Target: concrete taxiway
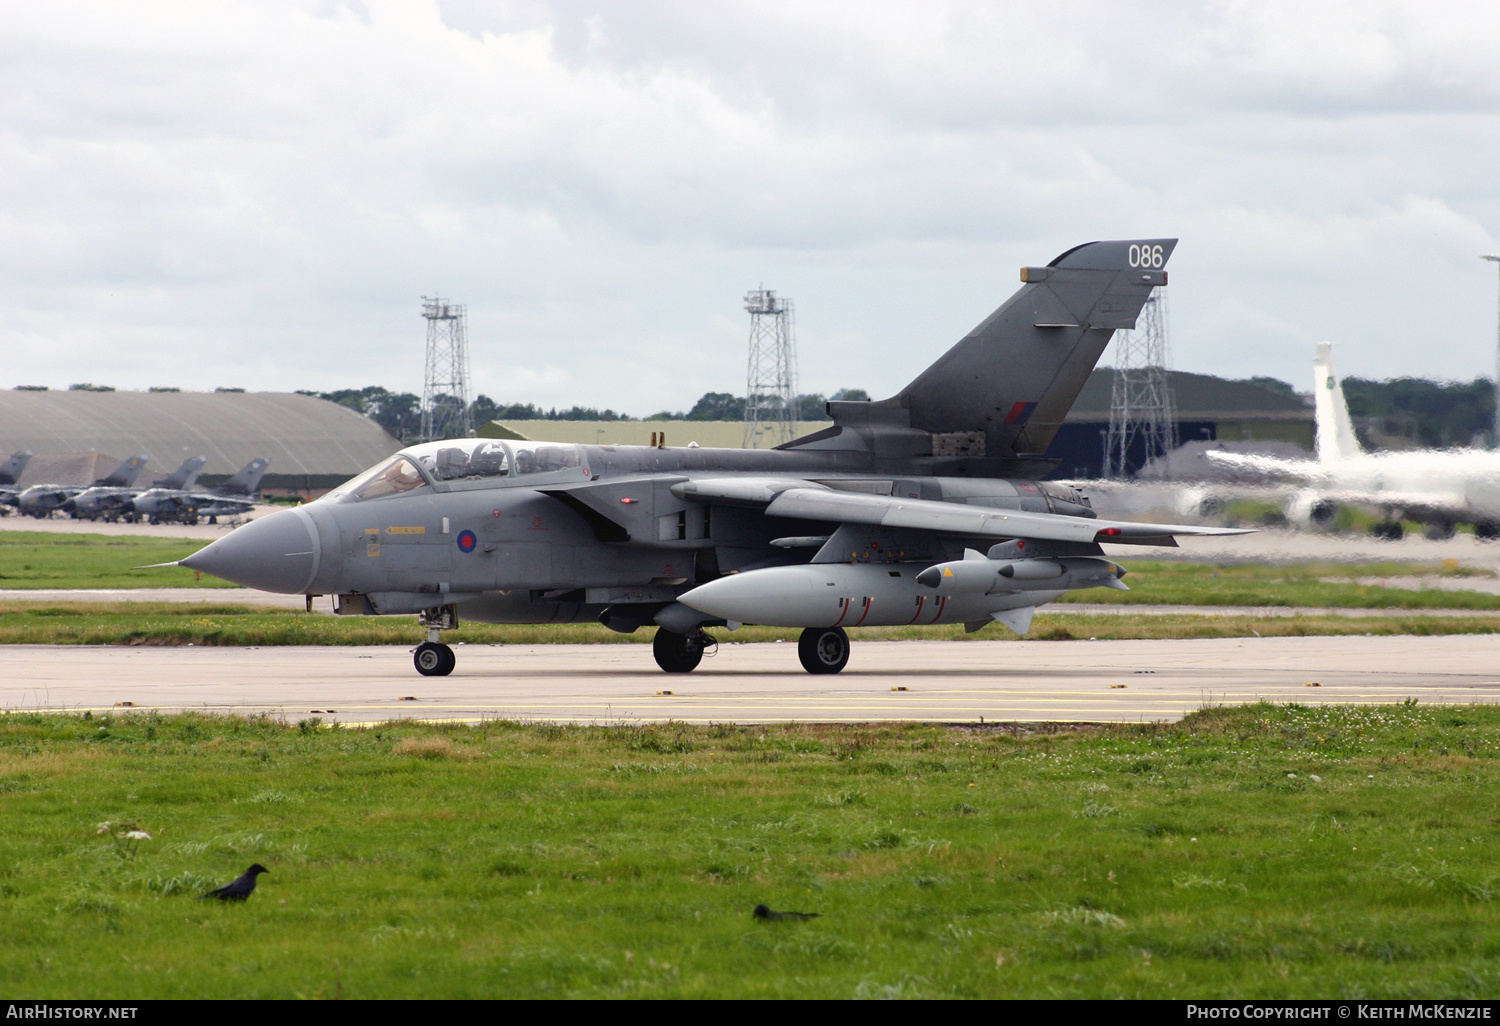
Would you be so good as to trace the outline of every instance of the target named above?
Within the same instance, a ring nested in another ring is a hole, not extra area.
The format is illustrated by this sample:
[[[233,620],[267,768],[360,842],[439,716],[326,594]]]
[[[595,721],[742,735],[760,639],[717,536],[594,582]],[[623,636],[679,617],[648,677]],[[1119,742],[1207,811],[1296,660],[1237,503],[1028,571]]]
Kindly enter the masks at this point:
[[[1207,704],[1235,704],[1259,701],[1318,703],[1467,703],[1500,701],[1500,636],[1326,637],[1048,642],[1004,641],[858,643],[848,669],[837,676],[811,676],[801,670],[792,644],[725,644],[692,675],[668,675],[656,670],[648,645],[458,646],[458,671],[446,678],[418,677],[406,650],[398,647],[238,648],[145,648],[14,646],[0,647],[0,706],[7,710],[98,711],[120,709],[258,714],[356,724],[406,718],[475,720],[497,718],[584,723],[627,723],[674,720],[698,723],[936,721],[940,722],[1171,721]]]

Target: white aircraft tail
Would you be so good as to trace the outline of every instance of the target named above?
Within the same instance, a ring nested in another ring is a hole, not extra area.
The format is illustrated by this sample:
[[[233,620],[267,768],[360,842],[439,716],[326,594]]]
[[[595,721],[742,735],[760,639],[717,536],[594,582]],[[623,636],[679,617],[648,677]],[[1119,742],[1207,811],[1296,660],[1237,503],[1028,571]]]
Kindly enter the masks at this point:
[[[1334,369],[1332,359],[1332,342],[1321,342],[1316,345],[1314,385],[1316,426],[1316,452],[1319,463],[1326,463],[1354,458],[1363,453],[1355,435],[1341,383]]]

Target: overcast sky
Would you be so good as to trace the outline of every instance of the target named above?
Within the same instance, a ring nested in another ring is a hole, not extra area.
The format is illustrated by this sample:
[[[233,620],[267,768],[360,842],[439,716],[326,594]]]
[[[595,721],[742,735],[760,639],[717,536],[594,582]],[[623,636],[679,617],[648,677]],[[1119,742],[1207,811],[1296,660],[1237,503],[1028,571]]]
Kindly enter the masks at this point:
[[[435,292],[468,305],[474,389],[500,401],[609,406],[637,415],[689,406],[704,390],[743,392],[748,321],[741,294],[761,283],[795,299],[803,392],[863,386],[879,397],[897,390],[1018,288],[1017,271],[1090,239],[1177,236],[1168,307],[1175,367],[1233,377],[1273,374],[1308,389],[1314,341],[1333,339],[1340,372],[1364,377],[1493,375],[1498,272],[1477,255],[1500,251],[1500,4],[1488,3],[802,2],[77,3],[0,5],[0,384],[327,389],[371,384],[421,391],[424,335],[419,296]]]

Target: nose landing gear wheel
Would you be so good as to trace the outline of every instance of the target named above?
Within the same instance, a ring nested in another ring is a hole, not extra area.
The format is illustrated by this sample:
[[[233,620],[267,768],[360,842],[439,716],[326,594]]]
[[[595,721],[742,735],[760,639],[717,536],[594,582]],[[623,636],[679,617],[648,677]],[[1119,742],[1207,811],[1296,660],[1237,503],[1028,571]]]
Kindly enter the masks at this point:
[[[425,676],[445,676],[451,673],[456,664],[456,656],[448,645],[439,643],[425,642],[415,649],[414,663],[418,672]]]
[[[835,674],[845,668],[850,655],[850,643],[846,632],[839,627],[826,628],[810,628],[803,631],[798,642],[799,659],[807,672],[815,674]]]
[[[662,670],[669,673],[687,673],[695,669],[702,660],[705,636],[701,634],[693,637],[664,629],[658,629],[653,641],[653,654],[657,663]]]

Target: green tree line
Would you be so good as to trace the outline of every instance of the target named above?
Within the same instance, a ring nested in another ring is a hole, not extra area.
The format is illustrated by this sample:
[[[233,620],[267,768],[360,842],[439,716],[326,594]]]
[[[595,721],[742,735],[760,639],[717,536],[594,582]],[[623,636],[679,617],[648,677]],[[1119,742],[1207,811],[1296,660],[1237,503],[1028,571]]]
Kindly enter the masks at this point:
[[[368,386],[360,389],[344,389],[325,392],[299,390],[298,394],[309,395],[339,404],[373,420],[402,441],[418,436],[421,420],[421,398],[414,393],[394,393],[380,386]],[[530,403],[499,403],[481,394],[470,405],[470,413],[476,425],[496,420],[560,420],[617,421],[638,419],[614,410],[580,406],[543,408]],[[745,398],[728,393],[706,392],[687,412],[661,411],[641,420],[739,421],[745,414]],[[828,398],[820,393],[798,396],[797,420],[806,422],[830,420],[824,408]],[[844,389],[834,395],[836,399],[869,400],[868,394],[863,389]]]

